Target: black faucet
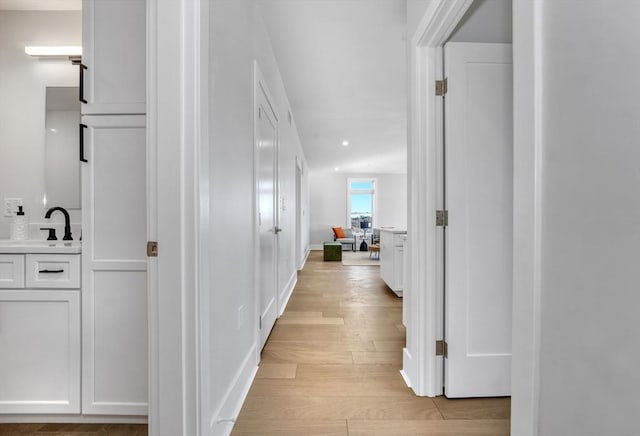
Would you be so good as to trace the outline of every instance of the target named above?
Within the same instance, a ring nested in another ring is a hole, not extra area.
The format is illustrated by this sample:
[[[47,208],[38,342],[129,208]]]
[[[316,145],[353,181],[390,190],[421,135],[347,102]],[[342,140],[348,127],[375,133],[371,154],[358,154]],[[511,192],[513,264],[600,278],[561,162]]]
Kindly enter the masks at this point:
[[[59,207],[52,207],[47,211],[45,215],[45,219],[50,219],[53,212],[58,211],[62,212],[64,216],[65,220],[65,224],[64,235],[63,240],[72,240],[72,236],[70,226],[70,219],[69,214],[65,208]]]

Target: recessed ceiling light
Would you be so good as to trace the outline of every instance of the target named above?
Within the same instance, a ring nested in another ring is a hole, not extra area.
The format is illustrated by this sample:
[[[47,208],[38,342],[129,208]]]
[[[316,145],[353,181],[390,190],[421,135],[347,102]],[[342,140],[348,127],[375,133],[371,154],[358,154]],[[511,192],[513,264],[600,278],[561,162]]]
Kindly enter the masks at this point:
[[[335,166],[334,171],[339,171],[339,169],[340,168],[336,167]]]
[[[347,146],[349,145],[349,141],[345,140],[342,141],[342,146]]]

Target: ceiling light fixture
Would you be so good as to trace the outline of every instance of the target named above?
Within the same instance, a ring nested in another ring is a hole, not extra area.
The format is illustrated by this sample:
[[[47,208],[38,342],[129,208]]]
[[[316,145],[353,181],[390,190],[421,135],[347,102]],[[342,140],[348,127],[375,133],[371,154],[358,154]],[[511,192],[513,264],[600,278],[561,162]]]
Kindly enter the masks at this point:
[[[339,171],[339,169],[340,168],[336,167],[335,166],[334,171]]]
[[[349,145],[349,141],[345,140],[342,141],[342,146],[346,146],[345,147]]]
[[[25,46],[25,53],[33,57],[48,58],[69,58],[80,57],[82,54],[82,46]]]

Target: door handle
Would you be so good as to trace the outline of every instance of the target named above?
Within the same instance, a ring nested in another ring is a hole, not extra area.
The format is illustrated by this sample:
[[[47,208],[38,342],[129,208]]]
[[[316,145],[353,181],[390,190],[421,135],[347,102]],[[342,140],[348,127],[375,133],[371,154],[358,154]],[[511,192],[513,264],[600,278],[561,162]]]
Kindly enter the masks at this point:
[[[283,231],[282,230],[282,229],[276,226],[274,229],[274,233],[277,234]]]
[[[54,274],[63,273],[65,269],[53,270],[43,269],[45,270],[39,270],[39,273],[44,274]]]

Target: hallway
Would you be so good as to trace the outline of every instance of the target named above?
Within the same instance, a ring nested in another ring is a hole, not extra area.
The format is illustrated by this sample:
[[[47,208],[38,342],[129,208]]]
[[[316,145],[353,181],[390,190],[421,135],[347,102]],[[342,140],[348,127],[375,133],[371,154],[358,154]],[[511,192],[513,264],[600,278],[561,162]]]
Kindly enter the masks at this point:
[[[344,266],[339,262],[323,262],[321,251],[312,251],[303,271],[299,272],[297,285],[284,314],[277,322],[263,351],[260,369],[234,428],[233,435],[363,435],[479,435],[496,436],[509,434],[510,401],[506,398],[451,400],[440,397],[434,399],[414,396],[404,383],[400,374],[405,334],[402,324],[402,301],[389,290],[379,277],[379,268],[368,266]]]

